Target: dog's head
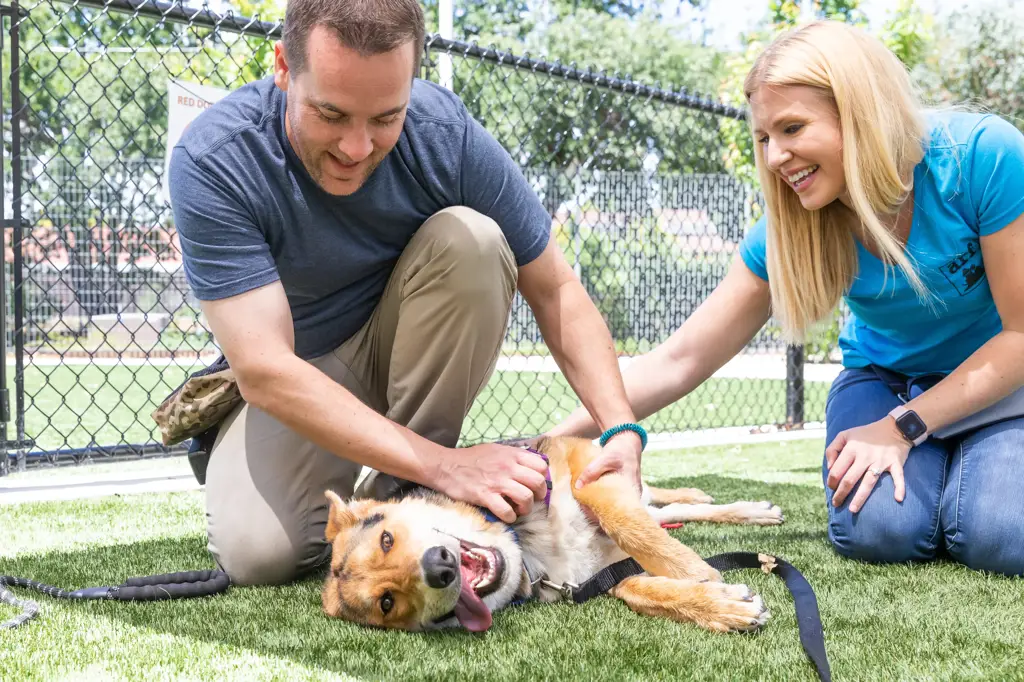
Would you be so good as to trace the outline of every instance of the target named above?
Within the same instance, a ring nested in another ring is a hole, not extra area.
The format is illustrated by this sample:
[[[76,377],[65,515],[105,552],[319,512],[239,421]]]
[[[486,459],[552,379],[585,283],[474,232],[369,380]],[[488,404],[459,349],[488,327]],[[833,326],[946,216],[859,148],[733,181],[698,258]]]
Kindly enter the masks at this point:
[[[347,503],[328,490],[330,509],[325,539],[332,544],[331,569],[321,593],[325,614],[364,625],[416,631],[461,625],[472,631],[484,631],[491,626],[493,612],[509,604],[521,590],[527,589],[520,547],[502,522],[489,522],[477,508],[436,495],[411,496],[400,501],[384,502],[358,500]]]

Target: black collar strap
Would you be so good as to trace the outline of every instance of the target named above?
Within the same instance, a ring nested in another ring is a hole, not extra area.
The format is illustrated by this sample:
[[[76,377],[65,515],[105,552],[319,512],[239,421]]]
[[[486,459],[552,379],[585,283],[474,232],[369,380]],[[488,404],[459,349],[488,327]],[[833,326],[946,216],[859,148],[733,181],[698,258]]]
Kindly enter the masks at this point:
[[[739,569],[759,568],[767,573],[775,573],[782,578],[793,596],[801,644],[817,671],[822,682],[830,682],[831,674],[824,643],[824,637],[816,598],[810,584],[796,568],[786,561],[776,557],[748,552],[733,552],[716,555],[705,560],[716,570],[723,572]],[[572,588],[566,592],[575,603],[579,604],[606,593],[626,578],[644,573],[644,569],[633,559],[629,558],[606,567],[577,588]]]

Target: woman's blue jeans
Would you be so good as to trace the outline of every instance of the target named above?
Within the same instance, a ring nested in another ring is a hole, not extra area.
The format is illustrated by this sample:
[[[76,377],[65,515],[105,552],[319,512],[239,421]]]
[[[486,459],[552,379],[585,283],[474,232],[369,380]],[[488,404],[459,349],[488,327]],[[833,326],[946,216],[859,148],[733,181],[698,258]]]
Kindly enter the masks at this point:
[[[860,485],[855,486],[839,508],[832,507],[833,491],[825,486],[829,520],[827,533],[836,551],[845,557],[880,563],[926,561],[943,554],[969,567],[1010,575],[1024,575],[1024,418],[1017,418],[984,427],[960,437],[943,440],[932,438],[911,450],[905,465],[906,494],[902,504],[894,500],[894,483],[888,472],[882,475],[862,509],[854,515],[848,507]],[[833,383],[826,404],[826,447],[839,432],[881,419],[900,402],[891,389],[871,369],[844,369]],[[828,478],[827,462],[823,462],[823,480]]]

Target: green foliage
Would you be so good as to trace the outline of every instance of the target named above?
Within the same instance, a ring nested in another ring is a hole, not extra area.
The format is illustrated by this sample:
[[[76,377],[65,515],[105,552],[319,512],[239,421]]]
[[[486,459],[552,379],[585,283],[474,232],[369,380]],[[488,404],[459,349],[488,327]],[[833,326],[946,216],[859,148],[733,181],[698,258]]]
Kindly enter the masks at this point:
[[[462,0],[456,2],[453,12],[453,34],[456,39],[467,41],[476,41],[484,45],[492,44],[503,47],[510,47],[519,43],[535,26],[535,22],[529,15],[529,3],[518,0]],[[428,33],[438,32],[438,0],[427,0],[422,3]]]
[[[680,315],[687,316],[702,302],[696,292],[709,293],[728,267],[729,254],[694,250],[685,237],[674,234],[671,226],[660,215],[630,216],[624,224],[595,226],[570,215],[555,235],[568,260],[577,267],[580,278],[607,322],[615,340],[627,345],[659,340],[668,336],[681,321]],[[684,293],[672,286],[681,281],[693,288]]]
[[[940,105],[962,105],[999,114],[1024,131],[1024,18],[1008,4],[988,3],[953,13],[935,29],[934,49],[918,64],[915,73],[928,102]]]
[[[859,0],[813,0],[812,5],[812,12],[815,19],[826,19],[863,26],[867,24],[867,17],[859,7]],[[777,29],[793,27],[799,22],[801,15],[801,4],[792,0],[769,0],[770,24]]]
[[[926,59],[929,51],[934,44],[934,24],[932,16],[925,13],[916,5],[915,0],[900,0],[899,4],[887,19],[879,36],[908,69],[912,70]]]
[[[90,157],[101,163],[113,163],[115,159],[163,157],[166,141],[167,79],[176,78],[231,89],[266,75],[272,68],[273,42],[263,37],[242,36],[223,31],[215,39],[210,31],[113,12],[108,12],[57,2],[44,2],[28,8],[30,13],[19,25],[22,48],[21,86],[24,102],[22,130],[26,136],[26,147],[35,157],[59,153],[69,160]],[[276,19],[280,14],[273,3],[245,3],[246,11],[258,12],[263,19]]]
[[[660,158],[659,171],[678,170],[711,172],[722,167],[715,117],[637,95],[588,86],[558,76],[528,69],[514,70],[456,56],[453,60],[455,88],[473,115],[525,166],[571,170],[579,167],[638,170],[652,151]],[[698,92],[714,91],[723,69],[719,54],[684,41],[673,29],[646,15],[629,20],[583,9],[575,15],[552,22],[545,30],[531,34],[516,54],[542,55],[547,60],[598,72],[606,70],[609,77],[628,77],[642,82]]]

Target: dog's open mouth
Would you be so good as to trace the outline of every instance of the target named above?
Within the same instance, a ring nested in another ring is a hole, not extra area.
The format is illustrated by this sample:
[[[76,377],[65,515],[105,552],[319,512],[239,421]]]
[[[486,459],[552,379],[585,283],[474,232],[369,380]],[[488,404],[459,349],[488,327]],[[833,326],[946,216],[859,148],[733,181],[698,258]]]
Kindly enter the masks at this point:
[[[501,584],[505,570],[505,560],[501,552],[494,548],[485,547],[460,539],[460,560],[461,584],[459,597],[453,613],[463,627],[475,632],[487,630],[492,622],[492,614],[481,598],[495,591]]]

